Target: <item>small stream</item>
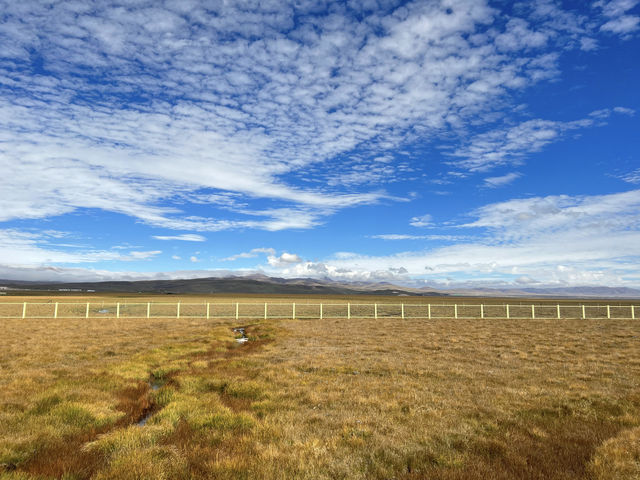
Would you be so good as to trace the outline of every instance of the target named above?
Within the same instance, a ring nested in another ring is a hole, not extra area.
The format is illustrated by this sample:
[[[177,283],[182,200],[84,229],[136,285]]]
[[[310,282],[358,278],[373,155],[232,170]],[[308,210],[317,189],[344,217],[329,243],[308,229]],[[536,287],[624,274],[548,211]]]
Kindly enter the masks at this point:
[[[137,425],[140,426],[145,426],[150,417],[156,412],[155,405],[151,404],[149,408],[144,412],[142,417],[138,420]],[[159,381],[155,379],[148,381],[151,391],[155,391],[162,387],[163,384]]]
[[[143,413],[141,417],[137,422],[137,426],[145,426],[148,421],[153,414],[157,411],[154,404],[151,404]],[[246,327],[237,327],[232,329],[233,333],[241,335],[237,338],[235,340],[238,344],[243,344],[249,341],[249,339],[246,333]],[[159,389],[163,386],[164,382],[161,381],[152,377],[152,378],[148,383],[150,387],[151,391],[155,391]]]

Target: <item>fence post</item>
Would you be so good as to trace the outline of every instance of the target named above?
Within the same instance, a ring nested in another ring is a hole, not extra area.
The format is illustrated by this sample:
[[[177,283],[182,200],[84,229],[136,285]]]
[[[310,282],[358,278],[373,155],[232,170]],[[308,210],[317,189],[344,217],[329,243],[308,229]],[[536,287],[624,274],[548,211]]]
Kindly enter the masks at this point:
[[[458,317],[458,308],[457,304],[454,304],[454,316],[456,320]]]
[[[151,318],[150,317],[150,302],[148,302],[147,305],[147,310],[146,315],[147,313],[147,319]]]
[[[378,317],[378,312],[377,303],[374,303],[374,318],[377,319]]]
[[[631,311],[632,319],[635,319],[635,307],[633,304],[631,307]]]
[[[404,303],[402,303],[401,306],[401,314],[403,320],[405,317]]]
[[[532,303],[531,308],[532,319],[535,319],[535,304],[534,306]]]
[[[179,301],[177,304],[177,307],[176,318],[180,318],[180,307],[181,305]]]
[[[610,305],[607,305],[607,318],[610,319]]]
[[[87,302],[86,309],[86,313],[85,318],[89,318],[90,310],[90,304],[91,303]]]
[[[347,304],[348,310],[348,316],[347,314],[348,319],[351,319],[351,314],[350,303]]]
[[[321,302],[320,307],[320,320],[324,319],[323,318],[323,305]]]
[[[264,318],[266,321],[268,317],[267,302],[265,302],[264,307]]]
[[[510,318],[509,305],[510,304],[506,304],[506,316],[508,320]]]
[[[120,304],[118,301],[116,309],[116,318],[119,318],[120,316]]]
[[[480,305],[481,309],[481,317],[483,320],[484,316],[484,305],[482,304]]]
[[[560,311],[560,306],[558,303],[557,308],[557,318],[559,319],[561,318]]]
[[[586,319],[585,305],[583,303],[582,308],[582,319]]]
[[[207,302],[206,307],[206,318],[209,319],[210,319],[210,304],[211,303]]]
[[[235,317],[237,321],[239,318],[239,304],[240,303],[236,302],[236,306]]]
[[[295,305],[296,305],[295,302],[292,305],[292,319],[296,320],[295,319],[296,312]]]
[[[428,319],[431,319],[431,304],[428,304]]]
[[[23,304],[22,319],[25,319],[26,315],[26,312],[27,302],[24,302]]]

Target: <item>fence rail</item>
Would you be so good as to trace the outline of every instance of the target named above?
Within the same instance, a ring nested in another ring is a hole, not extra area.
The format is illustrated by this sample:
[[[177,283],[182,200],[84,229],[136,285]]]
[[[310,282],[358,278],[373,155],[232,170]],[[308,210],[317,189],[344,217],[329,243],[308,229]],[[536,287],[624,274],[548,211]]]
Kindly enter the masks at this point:
[[[188,318],[271,319],[281,318],[306,319],[394,318],[403,319],[474,319],[478,318],[535,319],[636,319],[639,306],[633,305],[517,304],[427,304],[405,303],[268,303],[182,303],[149,302],[143,303],[117,302],[88,302],[78,303],[56,302],[39,303],[33,302],[0,303],[0,318],[141,318]]]

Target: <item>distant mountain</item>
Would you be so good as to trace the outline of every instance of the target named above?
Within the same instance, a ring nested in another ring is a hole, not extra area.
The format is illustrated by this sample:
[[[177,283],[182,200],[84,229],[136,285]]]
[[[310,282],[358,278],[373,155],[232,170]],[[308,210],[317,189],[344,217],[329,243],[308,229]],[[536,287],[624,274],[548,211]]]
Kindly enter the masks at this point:
[[[290,279],[266,276],[261,273],[244,276],[213,277],[190,279],[127,281],[81,282],[64,283],[60,282],[33,282],[9,280],[0,280],[0,289],[6,292],[13,290],[39,292],[72,293],[86,292],[131,294],[132,293],[155,294],[243,294],[269,295],[273,294],[286,295],[383,295],[440,296],[511,297],[564,297],[583,298],[587,297],[600,298],[640,298],[640,290],[626,287],[592,287],[508,288],[460,288],[443,290],[426,287],[419,288],[395,285],[387,282],[358,282],[346,283],[336,282],[329,279],[295,278]]]
[[[455,295],[474,296],[509,297],[561,297],[584,298],[592,297],[595,298],[621,298],[631,299],[640,298],[640,289],[624,287],[614,287],[584,286],[582,287],[558,287],[536,288],[475,288],[448,290],[448,293]]]
[[[583,287],[550,288],[546,289],[527,289],[528,292],[535,294],[539,292],[547,295],[551,293],[555,295],[570,296],[614,297],[619,297],[640,298],[640,289],[636,289],[625,287],[594,287],[587,286]]]
[[[206,278],[174,280],[112,281],[100,282],[75,282],[71,283],[4,281],[0,279],[0,287],[16,290],[59,292],[133,293],[163,294],[254,294],[311,295],[315,294],[334,295],[356,295],[360,294],[379,295],[412,295],[423,296],[444,295],[439,292],[401,287],[389,284],[375,284],[353,285],[330,282],[308,278],[285,279],[256,274],[242,277]]]

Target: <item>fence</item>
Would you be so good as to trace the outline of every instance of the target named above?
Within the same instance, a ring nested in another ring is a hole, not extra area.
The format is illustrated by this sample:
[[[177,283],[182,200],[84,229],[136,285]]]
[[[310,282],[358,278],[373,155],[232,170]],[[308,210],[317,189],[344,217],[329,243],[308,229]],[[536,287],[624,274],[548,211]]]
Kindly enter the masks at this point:
[[[637,306],[629,305],[519,304],[482,304],[478,305],[458,304],[376,303],[371,304],[353,303],[184,303],[149,302],[145,303],[111,302],[89,302],[81,303],[49,302],[45,303],[23,302],[19,303],[0,303],[0,318],[183,318],[274,319],[278,318],[307,319],[393,318],[404,319],[473,319],[477,318],[536,319],[570,319],[574,318],[591,319],[635,319]]]

